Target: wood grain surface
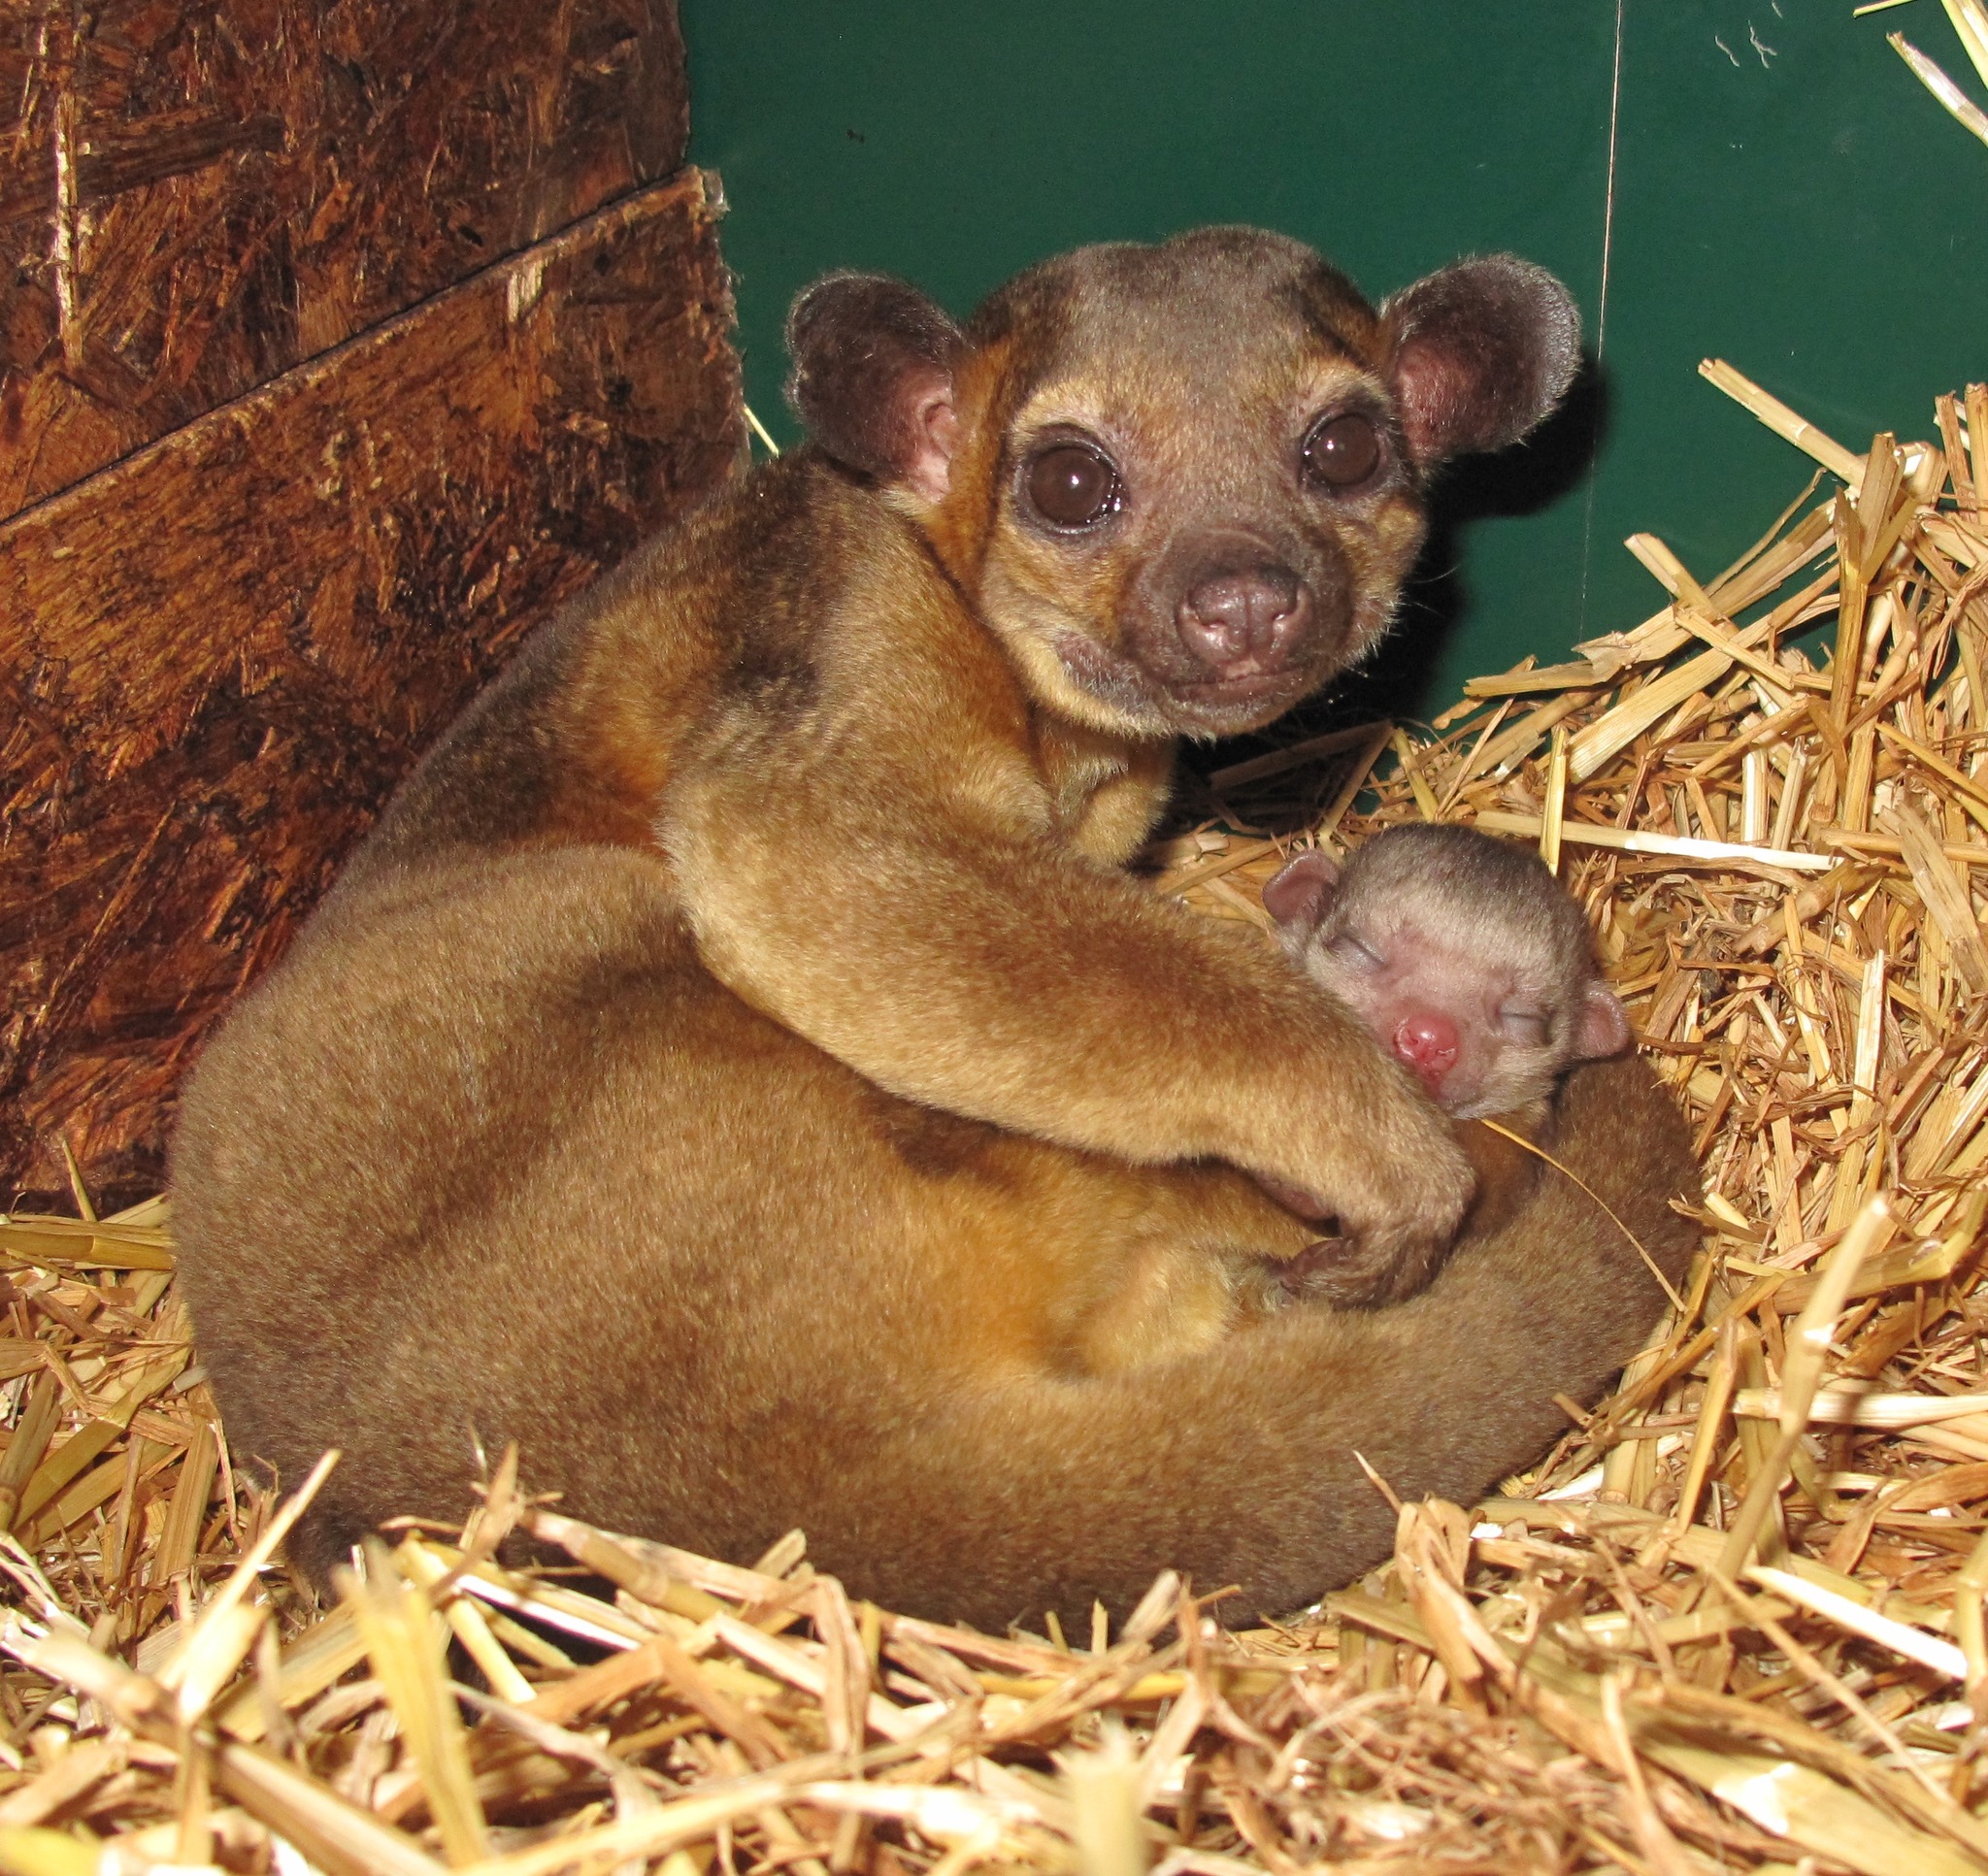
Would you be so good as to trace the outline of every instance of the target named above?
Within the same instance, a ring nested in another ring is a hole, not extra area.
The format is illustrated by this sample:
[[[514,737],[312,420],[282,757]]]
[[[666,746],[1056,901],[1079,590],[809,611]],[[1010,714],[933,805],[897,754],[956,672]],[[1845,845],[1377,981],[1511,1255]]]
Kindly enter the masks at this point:
[[[87,8],[26,0],[0,8],[0,510],[8,515],[680,165],[687,129],[682,47],[671,0],[104,0]]]
[[[623,200],[0,526],[0,689],[21,707],[0,733],[0,1172],[17,1190],[62,1191],[59,1133],[94,1186],[116,1194],[154,1186],[175,1081],[203,1024],[274,958],[414,757],[533,624],[735,467],[744,449],[729,293],[703,175],[688,171]]]

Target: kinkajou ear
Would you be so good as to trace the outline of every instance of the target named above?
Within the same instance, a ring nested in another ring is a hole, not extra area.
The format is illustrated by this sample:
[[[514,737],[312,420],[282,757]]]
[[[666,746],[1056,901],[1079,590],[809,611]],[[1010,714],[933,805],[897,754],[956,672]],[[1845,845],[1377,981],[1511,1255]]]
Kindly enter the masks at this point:
[[[1388,371],[1408,450],[1425,471],[1456,454],[1500,449],[1528,433],[1557,403],[1579,366],[1579,315],[1569,292],[1551,274],[1513,255],[1497,255],[1459,261],[1402,290],[1383,303],[1381,316],[1390,350]]]
[[[1591,982],[1586,986],[1575,1025],[1574,1039],[1581,1059],[1603,1059],[1624,1053],[1631,1045],[1633,1035],[1625,1009],[1611,988],[1600,982]]]
[[[786,343],[793,362],[786,387],[787,400],[822,448],[836,460],[883,483],[904,485],[930,502],[945,495],[959,430],[953,403],[953,375],[961,349],[960,332],[944,312],[916,289],[888,276],[850,274],[831,275],[806,288],[795,300],[786,326]]]
[[[1321,849],[1309,849],[1299,853],[1262,887],[1262,903],[1286,938],[1302,939],[1317,929],[1328,911],[1341,873],[1338,864]]]

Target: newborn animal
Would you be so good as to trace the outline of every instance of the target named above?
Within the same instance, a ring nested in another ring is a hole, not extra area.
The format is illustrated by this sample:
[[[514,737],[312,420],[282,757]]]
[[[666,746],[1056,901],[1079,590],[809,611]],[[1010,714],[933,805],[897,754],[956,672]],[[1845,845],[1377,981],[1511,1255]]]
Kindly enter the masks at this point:
[[[581,1518],[737,1559],[802,1526],[816,1564],[895,1608],[990,1624],[1131,1604],[1163,1565],[1240,1589],[1233,1615],[1294,1607],[1385,1553],[1394,1520],[1354,1461],[1356,1448],[1405,1494],[1471,1495],[1533,1455],[1640,1342],[1661,1297],[1617,1230],[1566,1183],[1544,1184],[1506,1227],[1455,1236],[1474,1178],[1445,1115],[1357,1018],[1246,933],[1161,902],[1124,872],[1166,799],[1175,741],[1262,725],[1363,654],[1385,629],[1444,459],[1516,440],[1553,404],[1577,358],[1574,309],[1552,279],[1508,256],[1457,263],[1373,308],[1313,251],[1232,227],[1062,255],[1000,288],[964,328],[901,281],[846,275],[804,293],[792,315],[793,397],[815,441],[740,479],[611,575],[535,640],[416,769],[282,962],[219,1026],[186,1088],[173,1164],[182,1282],[235,1450],[294,1484],[327,1445],[347,1455],[291,1538],[294,1558],[320,1574],[383,1517],[461,1513],[476,1453],[520,1442],[525,1479]],[[1291,1257],[1316,1234],[1260,1189],[1261,1172],[1338,1216],[1395,1308],[1289,1310],[1167,1362],[1110,1376],[1083,1373],[1072,1336],[1153,1252]],[[1577,1070],[1565,1095],[1559,1148],[1673,1267],[1688,1239],[1663,1200],[1690,1182],[1678,1121],[1640,1067]]]
[[[1542,1162],[1508,1137],[1514,1131],[1543,1149],[1552,1145],[1552,1096],[1572,1068],[1623,1053],[1632,1041],[1627,1016],[1599,970],[1590,930],[1574,903],[1534,853],[1468,828],[1411,824],[1384,831],[1355,849],[1342,871],[1317,850],[1301,854],[1266,885],[1264,899],[1291,954],[1315,980],[1359,1014],[1377,1038],[1417,1074],[1443,1111],[1468,1122],[1496,1116],[1507,1133],[1470,1126],[1460,1135],[1479,1175],[1472,1217],[1480,1227],[1511,1210]]]
[[[1535,854],[1465,827],[1408,824],[1383,831],[1355,849],[1343,869],[1318,849],[1298,855],[1265,886],[1263,899],[1292,955],[1316,982],[1356,1012],[1379,1040],[1415,1072],[1443,1111],[1462,1119],[1512,1113],[1542,1104],[1565,1073],[1579,1063],[1620,1054],[1632,1040],[1627,1016],[1598,969],[1590,932],[1578,908]]]
[[[1554,1101],[1567,1074],[1580,1064],[1622,1054],[1632,1039],[1626,1013],[1601,973],[1580,909],[1535,854],[1464,827],[1413,825],[1385,830],[1355,848],[1343,868],[1320,849],[1300,853],[1264,886],[1263,899],[1294,962],[1362,1021],[1418,1077],[1444,1111],[1469,1123],[1495,1116],[1504,1132],[1473,1124],[1459,1131],[1479,1178],[1469,1223],[1476,1231],[1493,1229],[1516,1215],[1543,1163],[1509,1134],[1551,1149]],[[1081,1359],[1094,1371],[1110,1371],[1208,1344],[1253,1317],[1308,1297],[1358,1302],[1364,1283],[1355,1246],[1328,1236],[1288,1260],[1196,1258],[1187,1252],[1140,1266],[1131,1291],[1103,1304],[1080,1339]]]

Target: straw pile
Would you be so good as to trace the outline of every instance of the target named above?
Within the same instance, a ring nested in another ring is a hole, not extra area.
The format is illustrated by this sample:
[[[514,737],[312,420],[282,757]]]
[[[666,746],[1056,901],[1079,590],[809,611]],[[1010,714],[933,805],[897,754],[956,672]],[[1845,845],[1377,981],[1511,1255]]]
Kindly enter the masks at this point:
[[[1839,1869],[1910,1876],[1988,1869],[1988,1302],[1974,1261],[1988,1199],[1988,957],[1973,897],[1988,851],[1988,391],[1939,403],[1938,442],[1851,454],[1717,365],[1707,373],[1819,461],[1842,491],[1798,501],[1738,565],[1702,583],[1654,539],[1632,543],[1671,603],[1563,665],[1485,678],[1422,740],[1383,723],[1311,740],[1211,777],[1223,813],[1155,850],[1158,886],[1215,915],[1262,920],[1254,892],[1288,845],[1256,831],[1300,819],[1328,843],[1408,818],[1455,819],[1540,843],[1587,910],[1645,1045],[1688,1112],[1705,1165],[1705,1255],[1616,1395],[1485,1505],[1404,1505],[1393,1562],[1290,1625],[1228,1635],[1169,1577],[1116,1633],[978,1636],[854,1603],[789,1540],[749,1570],[595,1531],[528,1499],[502,1464],[465,1531],[408,1530],[320,1609],[271,1562],[289,1515],[233,1470],[177,1303],[165,1208],[2,1223],[0,1563],[0,1869],[66,1874],[174,1865],[365,1872],[781,1869],[954,1876],[971,1866],[1222,1876],[1311,1870]],[[495,1543],[520,1521],[617,1588],[613,1600],[494,1565]]]

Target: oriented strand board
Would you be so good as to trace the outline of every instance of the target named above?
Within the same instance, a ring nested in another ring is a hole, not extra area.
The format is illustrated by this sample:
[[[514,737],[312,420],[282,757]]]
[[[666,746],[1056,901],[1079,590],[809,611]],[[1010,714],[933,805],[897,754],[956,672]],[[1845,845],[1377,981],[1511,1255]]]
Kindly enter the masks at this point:
[[[672,0],[109,0],[88,9],[30,2],[0,9],[0,517],[37,500],[680,165],[687,125],[682,49]]]
[[[173,1083],[203,1022],[273,958],[411,760],[528,628],[733,468],[744,447],[728,292],[703,176],[692,171],[639,193],[0,526],[0,687],[20,708],[0,734],[0,1174],[42,1190],[62,1187],[53,1135],[63,1129],[88,1177],[115,1190],[155,1182]]]

